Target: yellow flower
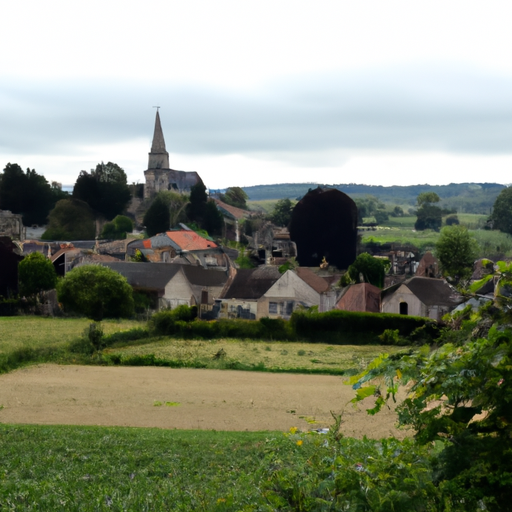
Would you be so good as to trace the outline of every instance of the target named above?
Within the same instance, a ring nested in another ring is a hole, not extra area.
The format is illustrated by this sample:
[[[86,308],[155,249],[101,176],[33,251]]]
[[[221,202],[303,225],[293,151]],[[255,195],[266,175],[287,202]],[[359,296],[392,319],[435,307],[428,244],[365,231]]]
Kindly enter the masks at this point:
[[[300,446],[304,443],[303,442],[302,440],[298,440],[296,444],[298,445],[296,446]]]
[[[295,434],[297,432],[298,428],[296,427],[291,427],[290,429],[290,433],[293,434]]]

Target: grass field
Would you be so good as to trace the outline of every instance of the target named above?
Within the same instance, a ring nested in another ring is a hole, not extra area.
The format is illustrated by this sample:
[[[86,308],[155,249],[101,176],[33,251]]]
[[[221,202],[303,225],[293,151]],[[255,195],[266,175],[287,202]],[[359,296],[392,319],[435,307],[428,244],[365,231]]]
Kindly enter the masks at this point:
[[[220,510],[273,510],[269,508],[243,508],[252,504],[265,507],[266,502],[260,485],[267,475],[263,465],[269,441],[284,448],[281,453],[283,462],[293,457],[294,448],[281,433],[234,433],[207,431],[171,431],[152,429],[81,427],[10,426],[0,424],[0,461],[0,508],[7,510],[40,511],[77,511],[126,510],[149,511],[168,510],[181,511]]]
[[[319,343],[277,342],[261,342],[234,340],[215,340],[209,341],[164,339],[153,343],[121,348],[106,349],[103,353],[119,356],[121,360],[129,360],[139,356],[143,358],[152,355],[160,361],[169,361],[178,366],[202,367],[211,369],[237,367],[248,369],[252,367],[273,371],[300,371],[331,374],[358,371],[383,352],[392,353],[404,348],[400,347],[373,345],[331,345]]]

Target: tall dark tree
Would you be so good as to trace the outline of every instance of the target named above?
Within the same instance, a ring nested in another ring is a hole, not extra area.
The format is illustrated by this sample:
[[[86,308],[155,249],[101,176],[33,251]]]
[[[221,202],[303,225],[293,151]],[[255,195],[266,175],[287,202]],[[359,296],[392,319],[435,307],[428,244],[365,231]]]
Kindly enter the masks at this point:
[[[117,215],[123,212],[131,198],[131,193],[127,181],[126,173],[121,167],[114,163],[110,162],[106,164],[102,162],[96,166],[96,168],[89,173],[85,171],[81,171],[73,189],[73,197],[86,202],[94,211],[108,219],[112,219]]]
[[[418,194],[417,203],[419,207],[417,211],[417,219],[415,223],[415,229],[419,231],[429,229],[436,230],[436,231],[440,229],[442,224],[442,209],[435,205],[434,203],[438,203],[440,200],[439,196],[433,192],[426,192]]]
[[[165,201],[161,196],[157,195],[157,196],[149,208],[144,216],[143,221],[147,233],[150,237],[169,230],[170,226],[170,213],[169,208]]]
[[[277,201],[276,205],[275,205],[270,218],[272,223],[278,226],[282,226],[287,227],[290,223],[293,210],[294,206],[289,198],[285,198]]]
[[[218,210],[213,200],[209,200],[206,191],[206,187],[200,180],[197,184],[191,187],[190,200],[186,210],[187,215],[190,221],[194,223],[200,228],[205,230],[210,234],[220,234],[223,224],[223,219],[221,214]]]
[[[495,201],[491,218],[493,225],[493,229],[497,229],[505,233],[512,234],[512,187],[509,187],[502,190]]]
[[[90,240],[95,238],[95,228],[94,215],[90,207],[84,202],[74,198],[58,201],[54,209],[50,212],[47,230],[43,233],[42,238],[48,240]]]
[[[8,210],[23,216],[23,221],[25,225],[36,224],[45,224],[49,213],[55,202],[56,197],[51,186],[45,178],[29,168],[24,172],[18,164],[12,164],[8,163],[5,168],[0,180],[0,209]]]

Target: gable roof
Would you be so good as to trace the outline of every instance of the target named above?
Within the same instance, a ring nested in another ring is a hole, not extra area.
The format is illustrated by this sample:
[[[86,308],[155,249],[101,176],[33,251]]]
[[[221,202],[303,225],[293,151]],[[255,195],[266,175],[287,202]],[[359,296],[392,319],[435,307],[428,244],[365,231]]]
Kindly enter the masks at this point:
[[[216,198],[213,198],[216,204],[218,209],[220,210],[223,215],[236,220],[239,220],[250,216],[250,212],[237,207],[232,206]]]
[[[329,283],[324,279],[316,274],[307,267],[297,267],[294,271],[300,278],[314,290],[318,293],[323,293],[329,289]]]
[[[166,285],[183,266],[166,263],[146,263],[124,262],[101,262],[102,265],[108,267],[124,276],[132,287],[141,289],[154,290],[164,290]]]
[[[424,305],[431,306],[437,305],[442,306],[454,306],[460,303],[462,298],[444,279],[440,279],[415,276],[405,282],[397,284],[382,291],[382,297],[387,296],[395,291],[401,286],[406,286]]]
[[[222,298],[229,299],[249,299],[256,300],[262,297],[269,289],[281,276],[277,267],[273,266],[263,266],[253,269],[238,269],[236,274],[229,288],[222,293]]]
[[[373,312],[380,312],[381,294],[381,290],[377,287],[369,283],[359,283],[357,284],[353,284],[348,287],[338,301],[335,307],[338,309],[350,311]]]

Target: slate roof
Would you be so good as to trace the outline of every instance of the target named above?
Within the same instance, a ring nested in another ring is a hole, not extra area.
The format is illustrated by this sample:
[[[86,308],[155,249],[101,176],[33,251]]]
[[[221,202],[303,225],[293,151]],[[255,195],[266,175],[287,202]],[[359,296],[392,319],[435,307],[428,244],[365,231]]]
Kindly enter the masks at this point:
[[[166,263],[146,263],[124,262],[101,262],[102,265],[108,267],[124,276],[132,287],[141,289],[154,290],[164,290],[166,285],[183,266]]]
[[[460,295],[453,289],[452,289],[444,279],[431,278],[415,276],[403,283],[399,283],[382,291],[382,298],[397,290],[402,285],[407,286],[412,293],[424,304],[428,306],[447,306],[452,307],[460,303],[462,299]]]
[[[222,298],[229,299],[239,299],[256,300],[262,297],[281,276],[277,267],[273,266],[262,266],[254,269],[238,269],[236,274],[229,288],[222,293]]]
[[[320,277],[308,268],[306,267],[297,267],[295,270],[296,274],[307,284],[314,290],[318,293],[323,293],[329,289],[329,285],[327,281],[321,277]]]
[[[192,287],[199,287],[198,291],[205,287],[223,287],[227,279],[227,272],[213,269],[205,269],[201,267],[187,265],[168,263],[144,263],[122,262],[102,262],[102,265],[106,266],[126,277],[129,284],[135,288],[151,290],[163,290],[169,281],[181,270]]]

